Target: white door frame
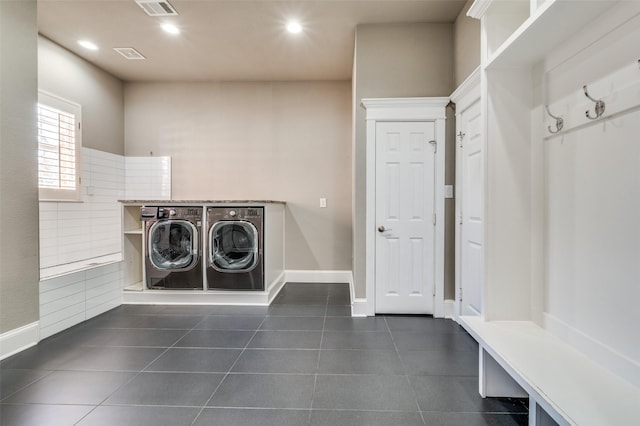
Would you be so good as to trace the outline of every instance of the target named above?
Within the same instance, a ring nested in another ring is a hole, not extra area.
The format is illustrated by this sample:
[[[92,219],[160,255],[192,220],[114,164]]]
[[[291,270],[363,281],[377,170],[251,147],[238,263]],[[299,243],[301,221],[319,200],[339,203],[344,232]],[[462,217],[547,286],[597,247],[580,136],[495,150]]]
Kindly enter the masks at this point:
[[[462,112],[481,98],[480,81],[480,67],[477,67],[471,74],[451,95],[451,99],[456,105],[456,119],[458,120]],[[462,285],[461,280],[461,241],[462,233],[460,221],[460,203],[456,201],[455,236],[455,287],[454,318],[457,320],[460,315],[462,307],[460,290]],[[456,200],[462,200],[462,193],[461,166],[459,162],[462,158],[461,150],[457,134],[459,130],[456,124],[456,182],[455,186]]]
[[[437,145],[436,157],[435,198],[436,223],[435,228],[435,264],[434,317],[445,317],[444,298],[444,202],[445,134],[446,106],[449,101],[449,97],[432,97],[428,98],[395,98],[363,99],[362,104],[366,109],[366,237],[365,258],[366,266],[365,270],[366,288],[366,316],[375,316],[375,251],[376,229],[375,216],[376,212],[375,161],[376,122],[420,121],[430,121],[435,122],[435,137]]]

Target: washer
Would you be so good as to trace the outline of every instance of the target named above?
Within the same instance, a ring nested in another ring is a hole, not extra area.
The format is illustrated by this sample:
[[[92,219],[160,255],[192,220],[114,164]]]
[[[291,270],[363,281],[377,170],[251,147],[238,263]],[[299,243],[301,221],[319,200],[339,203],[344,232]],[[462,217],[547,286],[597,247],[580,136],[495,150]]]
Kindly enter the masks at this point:
[[[203,290],[204,284],[202,273],[202,262],[199,242],[202,229],[203,207],[171,207],[143,206],[141,210],[141,218],[144,223],[145,263],[146,288],[156,290],[183,290],[188,289]]]
[[[207,220],[206,224],[207,236],[205,247],[207,289],[236,290],[249,290],[260,291],[264,290],[263,244],[264,207],[235,207],[227,206],[225,207],[207,207]]]

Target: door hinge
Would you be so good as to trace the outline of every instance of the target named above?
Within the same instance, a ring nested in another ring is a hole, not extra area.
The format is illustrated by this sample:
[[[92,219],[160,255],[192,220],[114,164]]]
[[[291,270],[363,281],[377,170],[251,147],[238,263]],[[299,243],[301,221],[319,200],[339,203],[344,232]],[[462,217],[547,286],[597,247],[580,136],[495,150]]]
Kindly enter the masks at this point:
[[[463,148],[463,140],[466,134],[461,131],[459,131],[458,135],[457,135],[459,139],[460,143],[459,144],[460,148]]]
[[[78,122],[78,130],[81,130],[81,122]]]
[[[460,211],[459,216],[459,224],[462,225],[463,223],[463,213],[464,212]]]
[[[436,224],[436,216],[435,212],[432,216],[433,225],[435,226]]]
[[[436,153],[437,151],[437,142],[436,140],[433,140],[429,141],[429,144],[431,144],[433,148],[433,152]]]
[[[459,300],[462,301],[463,299],[463,290],[461,286],[459,289]]]

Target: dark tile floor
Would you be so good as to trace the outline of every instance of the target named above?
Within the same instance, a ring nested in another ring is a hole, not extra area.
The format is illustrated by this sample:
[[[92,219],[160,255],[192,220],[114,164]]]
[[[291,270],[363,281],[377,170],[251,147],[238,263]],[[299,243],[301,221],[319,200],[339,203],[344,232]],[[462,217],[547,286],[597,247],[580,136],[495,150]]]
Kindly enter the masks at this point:
[[[350,318],[348,287],[344,284],[287,284],[271,307],[160,306],[124,305],[44,341],[38,345],[0,363],[0,422],[3,426],[22,425],[223,425],[227,426],[348,425],[527,425],[527,409],[524,400],[480,399],[477,390],[477,344],[453,321],[427,317],[381,316],[370,318]]]

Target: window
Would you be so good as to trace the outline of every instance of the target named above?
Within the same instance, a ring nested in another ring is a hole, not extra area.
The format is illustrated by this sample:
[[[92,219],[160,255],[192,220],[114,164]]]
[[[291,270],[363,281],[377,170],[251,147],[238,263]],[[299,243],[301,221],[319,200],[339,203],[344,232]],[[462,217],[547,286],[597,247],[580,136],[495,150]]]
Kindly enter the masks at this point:
[[[82,201],[80,188],[81,180],[80,171],[81,131],[80,121],[81,117],[81,106],[44,92],[39,92],[39,97],[37,117],[38,121],[38,167],[39,197],[41,201]]]

